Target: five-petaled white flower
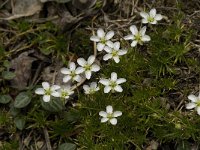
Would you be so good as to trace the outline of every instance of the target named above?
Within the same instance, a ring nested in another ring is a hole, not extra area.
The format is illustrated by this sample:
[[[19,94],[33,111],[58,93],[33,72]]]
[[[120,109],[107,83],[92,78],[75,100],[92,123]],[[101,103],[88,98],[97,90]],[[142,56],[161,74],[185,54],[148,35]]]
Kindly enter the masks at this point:
[[[120,50],[120,42],[114,42],[116,43],[111,42],[110,41],[108,45],[110,46],[105,46],[104,50],[109,54],[104,55],[103,60],[107,61],[109,59],[115,59],[113,60],[117,63],[119,63],[120,59],[119,60],[119,56],[124,55],[127,53],[127,50]]]
[[[106,107],[106,112],[104,111],[100,111],[99,114],[102,118],[103,117],[101,120],[102,123],[109,121],[112,125],[116,125],[117,124],[117,120],[116,117],[118,117],[122,115],[122,112],[120,111],[114,111],[113,113],[113,107],[109,105]]]
[[[192,101],[191,102],[187,104],[186,105],[186,109],[191,109],[195,108],[197,111],[198,115],[200,115],[200,92],[198,96],[196,96],[192,94],[188,96],[188,99]]]
[[[149,13],[144,12],[140,12],[140,15],[143,17],[142,22],[142,23],[146,24],[147,23],[154,24],[158,23],[156,22],[160,20],[163,18],[161,14],[156,14],[156,9],[154,8],[152,9],[151,9]]]
[[[106,34],[102,28],[99,28],[97,31],[97,36],[91,36],[90,39],[91,41],[98,42],[97,45],[97,49],[98,51],[102,51],[107,44],[107,43],[111,41],[110,40],[114,35],[114,31],[110,31],[107,33]]]
[[[42,87],[44,88],[37,88],[35,91],[35,93],[39,95],[43,95],[43,101],[45,102],[49,102],[50,100],[51,95],[55,97],[59,97],[59,94],[56,90],[60,89],[60,86],[56,85],[49,86],[51,85],[47,82],[42,82]]]
[[[71,80],[74,81],[81,82],[82,79],[78,72],[78,67],[76,70],[76,66],[74,62],[70,62],[69,64],[69,68],[62,68],[61,71],[62,75],[63,74],[67,76],[64,76],[63,81],[65,83]]]
[[[135,25],[131,25],[133,26],[130,26],[130,31],[133,33],[124,37],[125,40],[133,40],[131,44],[131,47],[135,47],[137,44],[138,42],[141,46],[143,43],[143,42],[147,42],[151,40],[151,38],[147,35],[145,34],[146,30],[146,26],[145,26],[142,28],[141,29],[139,32],[137,28]]]
[[[63,86],[65,87],[61,87],[58,91],[59,95],[59,97],[66,99],[68,99],[70,95],[71,95],[75,92],[71,89],[71,86]]]
[[[98,88],[100,87],[98,87],[96,82],[92,82],[92,83],[89,84],[91,85],[83,85],[83,87],[85,94],[93,94],[100,89]]]
[[[113,91],[122,92],[123,90],[122,88],[119,84],[126,82],[126,79],[122,78],[117,79],[117,73],[113,72],[111,74],[111,78],[109,79],[100,79],[100,80],[99,82],[104,85],[105,85],[104,92],[105,93],[109,93],[110,91],[115,92]]]
[[[78,67],[76,72],[79,74],[79,73],[83,73],[84,72],[87,79],[90,79],[91,77],[92,72],[96,72],[100,70],[100,67],[96,64],[94,64],[95,58],[95,57],[96,56],[92,55],[88,58],[87,62],[84,58],[78,58],[77,60],[78,64],[82,67]]]

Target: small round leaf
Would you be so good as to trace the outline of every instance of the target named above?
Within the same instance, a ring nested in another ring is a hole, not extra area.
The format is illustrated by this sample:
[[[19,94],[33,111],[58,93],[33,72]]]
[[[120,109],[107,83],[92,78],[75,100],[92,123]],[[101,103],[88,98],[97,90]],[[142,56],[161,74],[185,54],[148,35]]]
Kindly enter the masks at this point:
[[[75,150],[76,149],[76,145],[72,143],[65,143],[61,144],[58,148],[58,150]]]
[[[14,105],[15,108],[23,108],[27,106],[30,102],[31,101],[31,97],[30,94],[29,94],[26,92],[20,92],[22,93],[18,94],[15,100]]]
[[[2,77],[7,80],[11,80],[11,79],[15,78],[16,74],[15,76],[15,73],[7,71],[3,71],[2,73]]]
[[[6,104],[10,102],[12,99],[13,98],[9,95],[0,95],[0,103]]]

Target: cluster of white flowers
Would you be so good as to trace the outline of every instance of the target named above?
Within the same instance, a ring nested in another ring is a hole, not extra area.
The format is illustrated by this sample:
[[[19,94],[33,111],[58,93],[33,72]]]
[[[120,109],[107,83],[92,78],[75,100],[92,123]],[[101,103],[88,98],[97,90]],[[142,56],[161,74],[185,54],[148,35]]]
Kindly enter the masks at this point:
[[[126,40],[132,40],[131,47],[135,47],[138,44],[142,45],[145,42],[149,42],[151,40],[150,36],[149,36],[145,34],[146,32],[147,27],[145,26],[143,27],[138,31],[137,27],[135,25],[131,25],[133,26],[130,26],[130,30],[132,34],[128,35],[123,38]],[[140,12],[141,17],[143,17],[142,22],[142,23],[147,24],[147,23],[152,24],[157,24],[157,21],[161,20],[163,18],[161,14],[156,14],[156,9],[154,8],[152,9],[151,9],[149,13],[144,12]]]
[[[95,63],[96,56],[92,55],[86,60],[83,58],[78,58],[77,61],[78,66],[73,62],[69,62],[68,68],[62,68],[60,73],[64,74],[63,83],[68,85],[61,85],[63,86],[54,85],[50,86],[49,82],[43,82],[42,85],[43,88],[39,88],[35,90],[35,94],[43,95],[43,101],[48,103],[51,99],[51,96],[60,98],[64,99],[68,99],[74,92],[71,84],[74,84],[75,82],[80,83],[86,79],[90,80],[93,72],[97,72],[100,70],[100,66]],[[96,42],[97,46],[96,48],[98,51],[102,51],[107,53],[103,56],[103,61],[107,61],[110,59],[114,60],[115,64],[120,62],[120,56],[127,54],[127,49],[120,49],[120,41],[114,42],[111,40],[114,36],[114,31],[110,31],[106,33],[102,28],[97,29],[97,34],[90,37],[90,41]],[[115,92],[122,92],[123,90],[120,84],[126,82],[126,78],[117,78],[117,73],[113,72],[112,71],[110,79],[101,78],[98,82],[104,85],[104,93]],[[142,27],[139,31],[135,25],[132,25],[130,28],[131,34],[124,37],[125,40],[132,40],[131,46],[134,47],[138,44],[142,45],[143,43],[152,40],[149,36],[145,34],[147,29],[146,26]],[[106,112],[104,111],[100,111],[99,114],[102,118],[101,123],[109,121],[112,125],[116,125],[117,121],[116,117],[121,116],[123,112],[119,111],[114,111],[112,106],[108,105],[106,108]],[[162,20],[162,16],[160,14],[156,14],[156,10],[152,9],[149,13],[141,12],[140,14],[143,18],[142,23],[156,24],[158,20]],[[96,82],[93,82],[88,85],[83,85],[84,93],[87,94],[93,94],[100,89]]]

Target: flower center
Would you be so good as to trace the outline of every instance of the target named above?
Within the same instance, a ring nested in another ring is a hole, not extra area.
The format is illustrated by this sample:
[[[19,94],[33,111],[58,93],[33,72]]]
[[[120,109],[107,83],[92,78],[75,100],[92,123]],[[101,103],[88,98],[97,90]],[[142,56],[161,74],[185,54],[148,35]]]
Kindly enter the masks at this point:
[[[135,40],[139,42],[141,41],[141,35],[138,33],[139,34],[135,35]]]
[[[117,85],[118,84],[114,81],[110,81],[110,86],[111,88],[115,88]]]
[[[88,64],[84,66],[85,71],[87,71],[91,70],[91,65]]]
[[[153,22],[154,20],[154,18],[152,17],[148,17],[147,21],[148,19],[148,22]]]
[[[118,51],[117,51],[113,49],[112,51],[112,55],[113,57],[118,56]]]
[[[113,114],[112,113],[108,113],[107,116],[108,119],[112,119],[113,118]]]
[[[199,108],[200,105],[200,99],[197,99],[196,104]]]
[[[45,90],[45,95],[51,95],[52,91],[51,92],[51,88]]]
[[[102,44],[106,44],[106,39],[105,38],[101,38],[101,40],[100,40]]]
[[[69,93],[65,91],[62,91],[61,96],[61,97],[66,98],[64,97],[69,96]]]
[[[75,71],[71,71],[70,77],[71,76],[73,79],[76,75]]]

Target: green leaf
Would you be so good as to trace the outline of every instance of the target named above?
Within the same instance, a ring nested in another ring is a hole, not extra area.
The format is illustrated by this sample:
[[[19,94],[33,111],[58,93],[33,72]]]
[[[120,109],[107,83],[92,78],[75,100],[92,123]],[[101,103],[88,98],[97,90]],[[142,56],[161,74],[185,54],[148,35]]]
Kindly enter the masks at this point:
[[[62,100],[58,98],[54,98],[52,97],[50,101],[51,102],[45,102],[42,100],[41,104],[42,102],[42,107],[46,110],[52,112],[58,112],[63,110],[64,108],[64,104]]]
[[[2,73],[2,77],[7,80],[11,80],[11,79],[15,78],[16,74],[15,76],[15,73],[7,71],[3,71]]]
[[[7,68],[10,68],[11,67],[11,63],[7,60],[6,59],[3,63],[3,66]]]
[[[20,92],[22,93],[18,94],[15,100],[14,105],[15,108],[24,108],[25,107],[30,103],[31,99],[31,95],[29,93],[25,92]]]
[[[58,150],[75,150],[76,149],[76,145],[72,143],[65,143],[61,144],[58,148]]]
[[[12,99],[13,98],[9,95],[0,95],[0,103],[6,104],[10,102]]]
[[[19,130],[23,130],[25,125],[25,121],[26,123],[25,118],[17,117],[14,119],[14,122],[16,126]]]

